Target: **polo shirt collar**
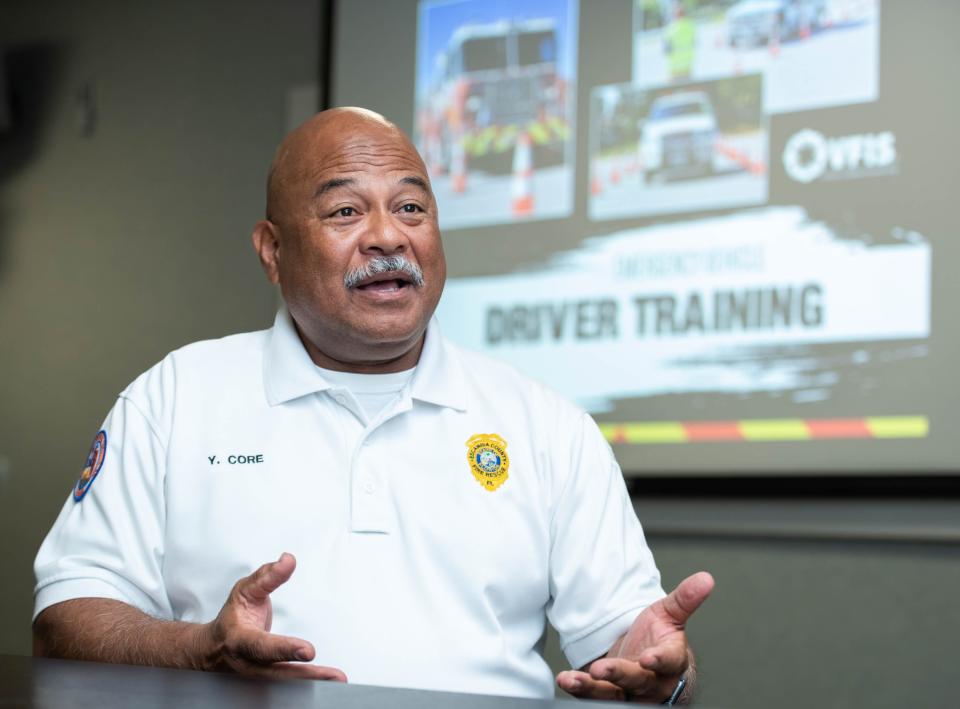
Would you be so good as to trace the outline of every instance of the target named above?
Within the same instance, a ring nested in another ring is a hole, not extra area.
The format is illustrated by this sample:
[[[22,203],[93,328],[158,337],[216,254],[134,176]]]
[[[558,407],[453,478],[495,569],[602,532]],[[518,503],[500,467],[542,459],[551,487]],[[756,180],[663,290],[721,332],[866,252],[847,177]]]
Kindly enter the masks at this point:
[[[467,407],[467,397],[461,360],[453,346],[443,337],[436,317],[432,317],[427,327],[424,345],[410,385],[411,398],[440,406],[452,408],[464,412]]]
[[[299,336],[291,316],[285,307],[278,311],[264,351],[263,372],[267,400],[271,407],[300,397],[330,389],[333,385],[326,380],[310,357]],[[466,393],[460,360],[455,351],[443,338],[435,316],[428,325],[424,346],[410,385],[410,395],[412,399],[460,410],[466,410]]]
[[[288,310],[284,307],[279,310],[276,316],[273,328],[269,331],[263,361],[265,389],[268,403],[273,406],[310,394],[330,389],[332,385],[323,378],[319,370],[310,357],[301,340]]]

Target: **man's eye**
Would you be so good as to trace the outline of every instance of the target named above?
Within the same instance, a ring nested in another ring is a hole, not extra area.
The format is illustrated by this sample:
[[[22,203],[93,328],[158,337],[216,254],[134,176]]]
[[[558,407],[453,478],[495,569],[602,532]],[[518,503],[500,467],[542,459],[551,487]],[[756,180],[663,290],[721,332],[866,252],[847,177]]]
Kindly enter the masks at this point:
[[[335,215],[341,217],[350,217],[355,215],[355,209],[352,207],[342,207],[335,212]]]
[[[413,203],[409,203],[405,204],[401,207],[401,211],[408,214],[413,213],[417,213],[423,211],[421,207]]]

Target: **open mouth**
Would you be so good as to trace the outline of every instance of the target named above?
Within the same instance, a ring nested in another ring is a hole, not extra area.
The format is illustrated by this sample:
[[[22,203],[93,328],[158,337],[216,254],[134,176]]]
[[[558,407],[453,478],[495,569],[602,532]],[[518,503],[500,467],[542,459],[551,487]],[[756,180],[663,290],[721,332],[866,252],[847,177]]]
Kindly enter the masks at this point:
[[[401,273],[392,272],[388,273],[379,274],[363,280],[355,286],[357,290],[376,293],[387,293],[399,291],[407,288],[413,285],[409,277]]]

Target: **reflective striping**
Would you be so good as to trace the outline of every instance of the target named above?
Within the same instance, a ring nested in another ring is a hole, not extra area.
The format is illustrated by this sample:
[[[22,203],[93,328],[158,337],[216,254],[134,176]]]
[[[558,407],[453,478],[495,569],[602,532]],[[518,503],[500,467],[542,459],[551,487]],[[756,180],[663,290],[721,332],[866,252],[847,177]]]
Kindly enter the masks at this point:
[[[683,424],[679,422],[647,422],[643,423],[613,424],[601,424],[600,428],[607,440],[612,443],[635,444],[680,443],[687,442],[687,436]]]
[[[713,442],[756,441],[795,441],[836,439],[897,438],[922,438],[929,435],[929,419],[924,416],[901,416],[895,417],[840,418],[824,419],[756,419],[736,421],[658,422],[602,422],[599,426],[606,440],[612,444],[631,445]]]
[[[867,426],[875,438],[923,438],[929,435],[929,418],[921,416],[912,417],[870,417],[866,419]]]
[[[813,438],[821,439],[828,438],[868,438],[873,437],[865,419],[823,419],[821,420],[808,420],[807,425]]]
[[[804,419],[771,419],[769,420],[749,420],[741,421],[739,426],[744,438],[748,440],[804,440],[812,437]]]
[[[524,133],[528,135],[535,145],[548,145],[554,142],[566,142],[571,134],[563,118],[552,117],[528,122],[524,124],[514,124],[489,126],[466,134],[460,139],[465,150],[472,158],[478,158],[486,155],[499,154],[513,149],[519,136]]]
[[[726,441],[743,440],[744,436],[737,421],[730,422],[693,422],[685,424],[684,427],[691,442],[704,441]]]

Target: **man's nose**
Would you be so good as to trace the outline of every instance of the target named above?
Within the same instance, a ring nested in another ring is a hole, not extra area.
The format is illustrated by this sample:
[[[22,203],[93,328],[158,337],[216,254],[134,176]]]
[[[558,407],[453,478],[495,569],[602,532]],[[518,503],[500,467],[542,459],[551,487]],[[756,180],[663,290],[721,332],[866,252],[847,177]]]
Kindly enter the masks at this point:
[[[367,226],[362,235],[360,247],[362,251],[370,251],[388,254],[404,251],[409,246],[407,237],[400,225],[395,222],[388,210],[373,210],[369,216]]]

